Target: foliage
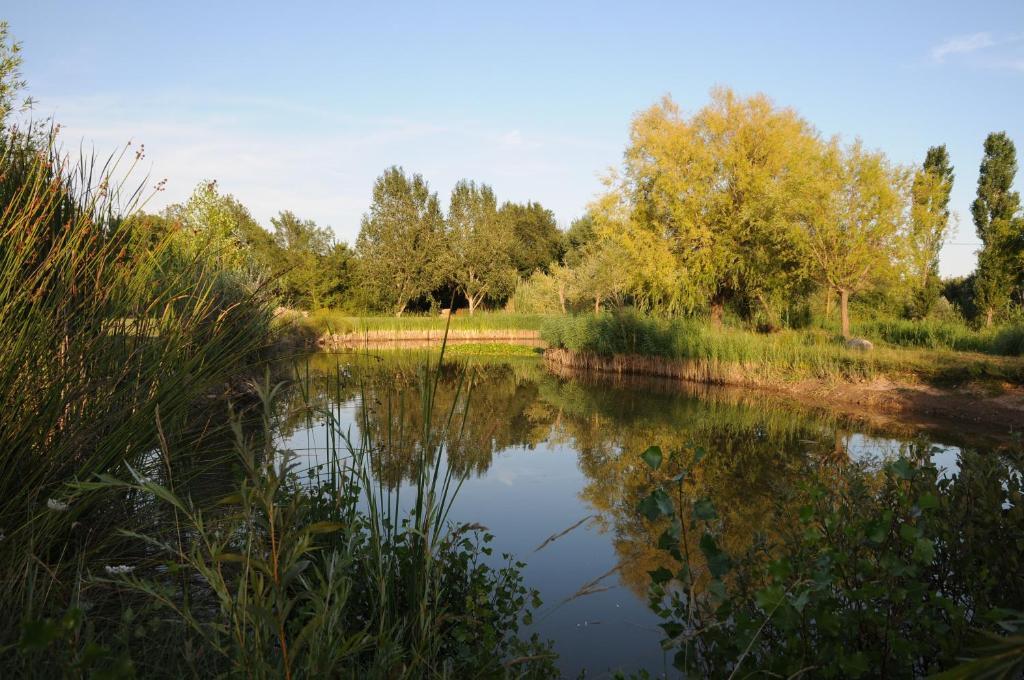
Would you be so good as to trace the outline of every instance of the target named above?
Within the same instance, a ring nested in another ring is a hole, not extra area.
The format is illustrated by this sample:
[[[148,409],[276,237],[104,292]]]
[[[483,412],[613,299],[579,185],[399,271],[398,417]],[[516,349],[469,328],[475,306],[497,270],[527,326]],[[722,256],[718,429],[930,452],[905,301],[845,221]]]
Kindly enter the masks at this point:
[[[833,143],[822,158],[821,174],[826,192],[820,203],[821,209],[813,216],[808,235],[808,253],[814,277],[829,289],[840,293],[842,335],[849,338],[849,324],[847,307],[849,295],[862,290],[886,275],[887,269],[892,266],[892,253],[898,248],[904,215],[901,193],[905,177],[900,169],[891,167],[882,154],[866,152],[858,142],[845,151]]]
[[[345,243],[335,243],[331,230],[317,226],[312,220],[301,220],[289,211],[282,211],[277,217],[271,219],[275,249],[273,255],[275,269],[281,270],[279,285],[284,302],[290,306],[315,310],[331,304],[341,306],[351,285],[352,254]]]
[[[648,304],[673,309],[701,309],[744,298],[767,306],[773,297],[797,288],[804,277],[800,228],[804,221],[809,188],[815,176],[813,161],[820,145],[815,131],[792,110],[778,108],[763,94],[741,99],[728,89],[715,89],[710,103],[689,118],[683,117],[675,103],[667,98],[634,119],[622,179],[612,184],[612,196],[594,206],[597,232],[631,255],[628,265],[619,271],[621,277],[641,277],[631,282]]]
[[[20,92],[26,88],[26,82],[22,79],[20,70],[22,65],[21,44],[12,38],[9,31],[9,26],[6,21],[0,20],[0,129],[5,125],[10,114],[17,109],[27,109],[31,104],[31,100],[27,98],[19,103]]]
[[[269,266],[269,253],[272,243],[271,237],[256,221],[245,206],[231,195],[221,193],[216,181],[206,181],[198,184],[190,198],[183,204],[170,205],[165,211],[165,217],[180,226],[183,238],[189,238],[196,242],[195,247],[214,253],[225,267],[248,269],[254,276],[264,276]]]
[[[1024,381],[1024,365],[1020,360],[967,356],[944,351],[942,333],[952,328],[957,329],[945,341],[986,349],[991,353],[1019,356],[1022,333],[1015,325],[982,336],[962,327],[936,325],[936,335],[919,335],[920,322],[887,322],[858,327],[867,337],[906,347],[928,347],[927,340],[934,337],[934,349],[889,349],[881,346],[869,353],[848,350],[839,337],[817,329],[786,330],[766,335],[736,328],[714,326],[706,320],[690,318],[662,319],[625,309],[611,314],[547,318],[540,336],[553,347],[602,356],[658,357],[690,363],[693,379],[701,381],[764,385],[807,378],[858,381],[884,375],[955,384],[977,379],[1016,382]]]
[[[505,221],[499,219],[494,192],[485,184],[478,186],[473,182],[464,180],[456,184],[452,192],[445,236],[445,269],[467,300],[471,316],[485,297],[505,297],[512,289],[517,279],[511,256],[514,247],[516,234]]]
[[[984,156],[980,167],[976,200],[972,203],[971,210],[977,234],[983,245],[979,253],[975,289],[976,305],[985,315],[987,325],[991,325],[995,313],[1006,307],[1014,293],[1021,289],[1021,274],[1024,263],[1024,242],[1018,237],[1024,225],[1024,218],[1018,216],[1020,205],[1020,195],[1011,189],[1017,168],[1015,147],[1005,132],[989,134],[984,143]]]
[[[373,190],[373,203],[363,219],[356,245],[360,283],[368,289],[370,297],[381,308],[390,310],[399,317],[413,299],[429,294],[444,278],[440,255],[444,246],[444,219],[436,194],[431,193],[425,180],[418,173],[408,177],[398,166],[387,169],[376,181]]]
[[[729,677],[750,669],[786,676],[810,672],[816,677],[915,677],[954,665],[966,645],[970,625],[989,628],[1009,614],[1004,607],[1024,607],[1024,584],[1017,574],[1021,552],[994,547],[1021,540],[1021,456],[995,460],[960,460],[961,474],[943,476],[929,461],[927,448],[911,458],[898,458],[876,473],[855,465],[845,469],[816,471],[796,498],[802,505],[799,524],[789,529],[788,517],[775,520],[782,530],[776,540],[756,542],[747,553],[730,555],[720,545],[723,521],[710,499],[689,497],[686,483],[704,457],[702,448],[692,452],[673,452],[649,495],[641,501],[636,510],[664,530],[658,543],[678,567],[651,571],[650,603],[663,620],[664,647],[674,652],[673,665],[682,672],[707,677]],[[663,456],[641,456],[654,471],[661,466]],[[979,500],[978,505],[962,502],[966,496]]]
[[[111,528],[132,514],[129,508],[107,505],[96,498],[69,496],[65,483],[113,470],[152,452],[161,429],[169,440],[213,437],[218,425],[205,416],[201,405],[226,388],[228,381],[258,359],[269,338],[269,309],[257,283],[242,271],[224,266],[231,258],[170,233],[154,234],[133,217],[140,194],[127,183],[131,163],[141,157],[127,149],[102,164],[88,157],[75,161],[60,154],[46,136],[30,130],[0,136],[0,320],[6,329],[0,340],[0,449],[3,453],[0,502],[0,604],[9,614],[0,625],[0,640],[11,641],[22,622],[46,618],[57,621],[73,610],[80,599],[85,567],[96,555],[121,543]]]
[[[911,190],[911,211],[908,235],[907,259],[914,292],[908,311],[911,318],[922,318],[928,315],[937,301],[940,293],[940,284],[938,266],[939,254],[950,233],[950,218],[949,203],[954,177],[945,145],[930,147],[922,167],[915,173]]]
[[[547,272],[553,264],[561,259],[564,249],[564,238],[557,225],[553,212],[545,208],[539,202],[531,201],[524,204],[509,202],[503,203],[498,211],[498,218],[504,231],[512,235],[513,241],[509,253],[520,277],[529,277],[536,272]]]

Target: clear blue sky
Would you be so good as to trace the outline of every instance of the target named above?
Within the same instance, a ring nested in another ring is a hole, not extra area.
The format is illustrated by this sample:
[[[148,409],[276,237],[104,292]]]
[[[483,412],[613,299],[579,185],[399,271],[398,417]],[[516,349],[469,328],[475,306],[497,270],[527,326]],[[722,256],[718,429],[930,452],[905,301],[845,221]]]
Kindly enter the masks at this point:
[[[902,163],[919,163],[929,145],[946,142],[957,170],[953,206],[961,216],[960,233],[942,255],[943,274],[963,274],[973,269],[975,246],[976,240],[969,214],[984,135],[1005,129],[1024,153],[1024,0],[777,2],[456,3],[172,2],[11,2],[0,11],[24,46],[24,70],[40,116],[53,115],[65,126],[65,141],[108,151],[129,140],[146,144],[148,171],[170,182],[151,207],[182,199],[204,178],[216,178],[263,222],[283,208],[332,226],[340,239],[353,240],[377,174],[392,163],[423,174],[446,202],[452,184],[463,176],[490,183],[501,199],[542,201],[565,227],[601,189],[599,177],[622,156],[631,116],[668,92],[689,112],[703,105],[712,86],[723,83],[745,94],[763,90],[781,104],[795,107],[823,133],[857,137]]]

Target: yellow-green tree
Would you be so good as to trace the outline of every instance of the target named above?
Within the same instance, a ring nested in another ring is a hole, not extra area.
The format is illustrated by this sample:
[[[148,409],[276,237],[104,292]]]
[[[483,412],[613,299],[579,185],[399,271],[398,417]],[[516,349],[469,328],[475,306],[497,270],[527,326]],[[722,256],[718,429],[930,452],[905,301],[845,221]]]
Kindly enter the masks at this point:
[[[889,274],[894,264],[894,255],[900,251],[906,220],[906,198],[907,172],[891,165],[882,153],[866,151],[859,141],[844,149],[834,139],[816,163],[817,191],[808,214],[806,246],[812,274],[820,284],[839,293],[843,337],[850,336],[848,304],[850,296],[865,289]]]
[[[635,117],[621,177],[611,179],[617,199],[603,205],[621,204],[628,208],[628,219],[617,219],[613,232],[620,247],[646,256],[668,254],[674,259],[673,274],[667,277],[664,271],[632,283],[641,285],[640,293],[655,305],[676,309],[710,308],[713,319],[719,319],[725,302],[740,302],[762,308],[770,318],[777,314],[776,303],[806,280],[802,244],[803,227],[816,180],[813,161],[823,146],[816,131],[791,109],[778,108],[763,94],[742,98],[727,89],[715,89],[710,103],[688,118],[669,97]]]

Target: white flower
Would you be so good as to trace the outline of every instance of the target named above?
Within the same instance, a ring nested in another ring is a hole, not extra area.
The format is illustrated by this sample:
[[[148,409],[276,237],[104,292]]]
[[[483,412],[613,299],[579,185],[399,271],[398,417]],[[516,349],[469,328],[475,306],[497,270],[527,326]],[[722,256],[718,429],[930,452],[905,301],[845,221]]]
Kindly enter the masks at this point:
[[[47,499],[47,507],[51,510],[57,512],[64,512],[68,510],[68,504],[52,498]]]
[[[122,575],[131,573],[136,568],[133,566],[124,565],[110,566],[109,565],[104,567],[107,574],[113,576],[118,575]]]

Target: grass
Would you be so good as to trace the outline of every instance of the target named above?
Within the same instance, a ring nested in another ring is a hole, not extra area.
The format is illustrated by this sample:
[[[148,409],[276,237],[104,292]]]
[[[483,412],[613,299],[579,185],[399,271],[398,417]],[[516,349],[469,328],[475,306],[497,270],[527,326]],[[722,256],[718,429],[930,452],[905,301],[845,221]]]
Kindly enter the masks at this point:
[[[0,338],[0,520],[0,606],[12,614],[0,622],[0,639],[9,641],[26,618],[67,609],[80,595],[81,575],[93,556],[121,544],[113,528],[131,509],[68,497],[65,483],[109,472],[153,451],[161,431],[171,442],[215,429],[201,405],[256,359],[267,338],[270,313],[257,288],[240,273],[221,268],[214,254],[171,237],[156,241],[134,229],[130,218],[140,196],[125,186],[130,158],[114,157],[102,165],[89,158],[76,162],[61,155],[43,132],[0,132],[0,321],[5,329]],[[67,503],[67,512],[50,511]]]
[[[305,317],[299,316],[294,320],[302,327],[311,329],[319,334],[326,333],[357,333],[365,331],[410,331],[429,330],[444,331],[448,320],[439,316],[350,316],[334,310],[317,310]],[[545,317],[538,315],[512,314],[501,312],[478,312],[472,316],[460,314],[451,318],[450,330],[466,331],[539,330],[543,324]]]
[[[975,329],[960,321],[885,319],[857,323],[853,325],[853,334],[896,347],[909,347],[981,353],[1010,356],[1021,356],[1024,352],[1024,326],[1017,323],[989,328]]]
[[[858,381],[884,376],[946,384],[955,384],[976,380],[985,380],[1024,383],[1024,360],[937,349],[880,347],[868,352],[847,349],[841,339],[821,330],[787,330],[767,335],[729,327],[717,328],[700,319],[656,319],[625,311],[624,313],[549,319],[542,331],[542,338],[555,348],[569,350],[580,356],[566,357],[566,361],[587,363],[586,356],[605,357],[620,356],[615,361],[616,370],[661,373],[700,381],[742,384],[769,384],[807,379]],[[596,366],[608,364],[603,360],[589,360]],[[653,363],[650,358],[668,360]]]

